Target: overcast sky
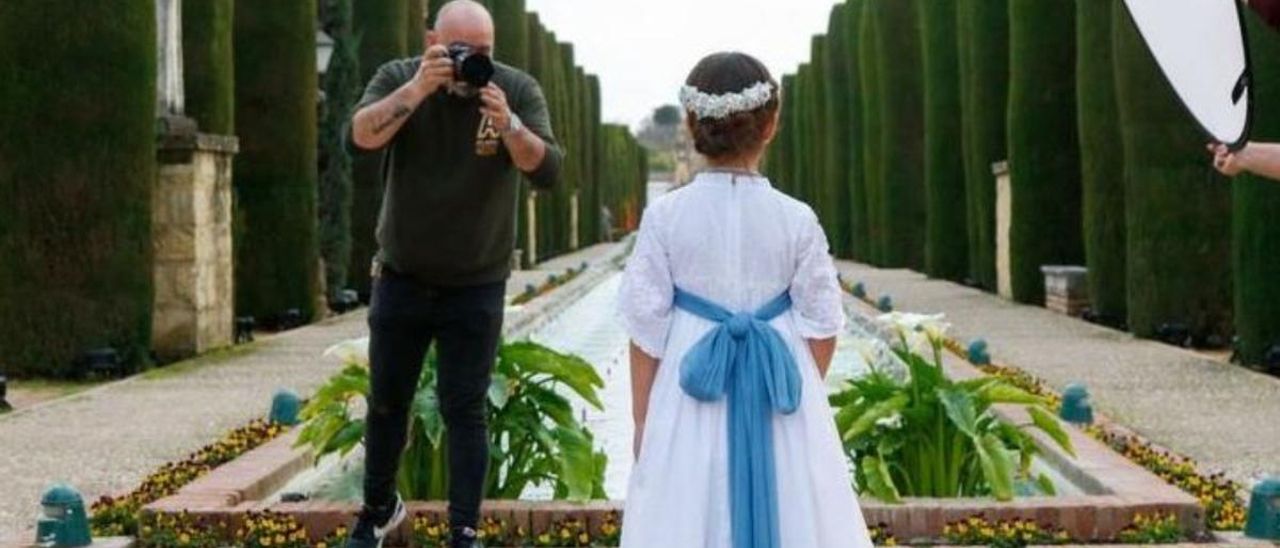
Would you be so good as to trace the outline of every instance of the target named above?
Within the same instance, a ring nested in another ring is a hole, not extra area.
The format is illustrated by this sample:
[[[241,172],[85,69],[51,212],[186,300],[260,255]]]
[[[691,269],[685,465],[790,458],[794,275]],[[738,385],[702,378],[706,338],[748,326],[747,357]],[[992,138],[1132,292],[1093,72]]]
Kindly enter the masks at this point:
[[[807,58],[811,36],[825,32],[829,13],[836,0],[527,0],[528,9],[538,12],[546,25],[557,34],[558,40],[574,42],[576,62],[601,78],[605,120],[635,126],[657,106],[676,102],[679,87],[696,62],[706,54],[724,50],[740,50],[759,57],[778,78]]]

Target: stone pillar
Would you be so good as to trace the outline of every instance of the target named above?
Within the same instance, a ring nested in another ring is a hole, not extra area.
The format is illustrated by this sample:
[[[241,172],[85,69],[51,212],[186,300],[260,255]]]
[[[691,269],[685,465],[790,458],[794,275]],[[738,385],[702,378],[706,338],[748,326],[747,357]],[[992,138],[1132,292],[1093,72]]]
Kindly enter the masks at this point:
[[[1010,266],[1010,233],[1012,209],[1012,192],[1010,182],[1010,176],[1007,162],[1002,161],[992,164],[992,172],[996,179],[996,254],[997,286],[998,294],[1007,299],[1013,299]]]
[[[181,0],[156,0],[157,46],[157,116],[162,118],[175,115],[180,116],[185,112],[185,101],[183,72]]]
[[[579,207],[579,194],[576,190],[571,196],[570,211],[570,249],[577,250],[580,246],[579,221],[580,216]]]
[[[530,193],[526,200],[527,244],[526,248],[527,258],[527,264],[532,265],[537,265],[537,231],[536,200],[534,194]]]
[[[157,181],[153,194],[152,218],[155,294],[153,318],[153,348],[158,358],[169,361],[188,357],[233,343],[234,304],[232,230],[232,160],[239,147],[235,137],[201,134],[189,127],[172,129],[159,137]]]

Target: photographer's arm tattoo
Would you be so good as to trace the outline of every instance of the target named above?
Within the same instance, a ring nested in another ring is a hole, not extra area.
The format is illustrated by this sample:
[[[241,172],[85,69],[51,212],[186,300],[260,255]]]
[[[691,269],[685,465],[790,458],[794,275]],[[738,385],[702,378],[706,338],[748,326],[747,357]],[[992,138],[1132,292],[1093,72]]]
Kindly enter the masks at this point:
[[[396,104],[394,111],[384,117],[373,129],[373,133],[378,134],[382,133],[393,124],[410,114],[412,110],[404,104]]]

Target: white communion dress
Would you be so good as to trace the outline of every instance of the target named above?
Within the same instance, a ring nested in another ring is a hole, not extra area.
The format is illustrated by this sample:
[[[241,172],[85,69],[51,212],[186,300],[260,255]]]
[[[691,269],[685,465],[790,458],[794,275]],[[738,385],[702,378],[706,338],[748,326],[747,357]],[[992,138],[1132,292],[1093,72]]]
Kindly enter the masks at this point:
[[[852,488],[848,462],[841,448],[825,386],[805,339],[832,338],[845,326],[840,289],[825,235],[810,207],[774,189],[766,178],[754,175],[708,171],[697,176],[693,182],[653,201],[645,211],[633,253],[629,259],[618,296],[621,317],[634,343],[660,362],[650,397],[641,450],[629,481],[623,520],[623,548],[727,548],[749,545],[733,537],[730,495],[729,407],[726,400],[699,401],[682,390],[680,368],[686,354],[719,324],[673,305],[677,292],[691,293],[734,313],[755,311],[785,294],[790,296],[791,309],[767,321],[789,348],[799,373],[799,400],[793,413],[771,413],[773,473],[776,486],[776,545],[785,548],[871,547],[872,543]]]

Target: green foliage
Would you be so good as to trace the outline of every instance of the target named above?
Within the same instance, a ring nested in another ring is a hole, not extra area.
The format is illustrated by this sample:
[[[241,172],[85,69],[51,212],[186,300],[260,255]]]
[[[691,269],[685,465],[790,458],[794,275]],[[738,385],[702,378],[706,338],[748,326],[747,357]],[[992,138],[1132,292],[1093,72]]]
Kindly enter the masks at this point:
[[[150,2],[50,2],[43,0],[8,0],[0,3],[0,65],[5,69],[4,84],[0,86],[0,240],[0,355],[4,356],[3,372],[13,376],[68,376],[73,358],[91,347],[114,346],[133,370],[147,364],[153,299],[151,223],[151,188],[155,184],[156,38],[154,5]]]
[[[869,202],[870,207],[881,209],[876,221],[883,225],[881,249],[883,266],[924,269],[925,225],[924,148],[923,83],[919,21],[914,2],[890,0],[874,0],[871,21],[876,28],[878,87],[864,90],[864,94],[880,94],[880,130],[878,200]]]
[[[328,6],[324,28],[334,41],[334,49],[324,81],[325,101],[320,129],[320,182],[318,196],[318,224],[320,253],[324,260],[326,285],[331,294],[346,288],[351,249],[352,158],[345,145],[346,130],[361,92],[357,44],[352,29],[351,0],[327,0]]]
[[[1280,285],[1275,282],[1280,279],[1280,224],[1275,221],[1276,212],[1280,212],[1280,186],[1274,181],[1252,175],[1243,175],[1232,182],[1233,202],[1233,238],[1232,265],[1234,277],[1234,316],[1239,339],[1238,358],[1245,363],[1255,364],[1260,362],[1267,348],[1280,342]],[[1262,141],[1280,141],[1280,67],[1272,62],[1254,62],[1252,78],[1254,107],[1252,138]],[[1248,37],[1254,61],[1280,58],[1280,35],[1249,10],[1245,10]]]
[[[405,0],[406,14],[404,19],[405,27],[405,40],[406,50],[416,52],[423,49],[425,43],[426,29],[426,12],[427,4],[433,0]],[[517,0],[512,0],[505,3],[513,3]],[[395,2],[387,2],[393,4]]]
[[[376,226],[384,191],[382,172],[384,154],[365,154],[353,158],[353,193],[350,211],[351,243],[350,262],[348,268],[348,286],[365,295],[369,293],[371,285],[369,274],[372,259],[377,251]],[[362,84],[369,82],[380,66],[392,60],[411,55],[418,55],[420,47],[411,48],[402,29],[407,26],[408,0],[385,0],[376,2],[353,0],[354,19],[353,26],[359,50],[359,64]],[[430,2],[434,5],[441,2]]]
[[[1183,527],[1176,515],[1157,512],[1151,515],[1140,513],[1135,516],[1132,523],[1119,532],[1117,541],[1127,544],[1176,544],[1184,539]]]
[[[1009,166],[1013,207],[1010,229],[1010,274],[1014,300],[1025,303],[1044,304],[1044,279],[1040,269],[1043,265],[1080,264],[1083,258],[1083,245],[1081,241],[1079,144],[1077,132],[1075,77],[1075,2],[1068,0],[1009,0],[1010,66],[1008,128]]]
[[[1121,320],[1125,318],[1126,284],[1125,243],[1124,158],[1114,76],[1111,31],[1112,20],[1111,7],[1115,0],[1079,0],[1077,4],[1077,78],[1084,242],[1089,279],[1089,294],[1094,312],[1106,318]]]
[[[1206,159],[1204,137],[1165,79],[1121,4],[1114,5],[1113,39],[1117,100],[1122,130],[1125,157],[1128,323],[1134,335],[1151,338],[1164,323],[1183,324],[1196,336],[1225,335],[1229,329],[1231,296],[1230,263],[1230,189]]]
[[[969,275],[965,176],[963,155],[956,153],[957,146],[963,143],[956,27],[956,0],[916,0],[916,6],[920,19],[924,73],[924,115],[925,147],[924,156],[927,234],[925,242],[925,272],[933,277],[959,281]]]
[[[832,217],[830,224],[832,231],[828,233],[832,253],[839,257],[852,258],[852,208],[851,187],[849,175],[851,160],[848,155],[851,145],[852,126],[850,112],[853,99],[849,89],[851,83],[849,57],[852,50],[848,28],[850,20],[846,13],[850,6],[842,3],[834,6],[829,18],[827,38],[822,52],[823,64],[828,77],[823,79],[825,108],[827,123],[824,155],[827,193],[826,198],[830,200],[827,210]]]
[[[553,487],[556,498],[580,501],[604,498],[603,481],[606,457],[595,449],[592,434],[578,422],[566,393],[572,393],[597,409],[603,406],[596,391],[604,384],[589,362],[528,342],[504,344],[500,349],[487,399],[490,446],[490,461],[485,493],[497,499],[517,499],[529,486],[546,485]],[[447,473],[445,427],[437,396],[435,352],[430,352],[411,407],[410,438],[398,472],[397,487],[410,500],[439,500],[447,498]],[[333,453],[346,454],[364,439],[365,422],[350,415],[353,400],[369,396],[369,371],[357,358],[320,388],[302,411],[305,423],[296,443],[313,447],[318,458]]]
[[[862,69],[859,42],[864,0],[848,0],[844,12],[846,18],[843,45],[833,51],[834,57],[845,64],[847,87],[840,99],[846,103],[847,117],[843,126],[846,132],[847,146],[841,154],[847,157],[846,169],[849,201],[847,207],[849,239],[848,257],[866,262],[870,248],[868,223],[864,147],[865,133],[864,122]]]
[[[251,2],[238,4],[235,14],[236,125],[241,147],[233,168],[237,227],[234,234],[237,313],[266,319],[292,308],[300,309],[304,318],[314,318],[318,260],[317,220],[317,86],[315,44],[315,0],[303,0],[295,2]]]
[[[881,0],[863,0],[857,53],[860,67],[862,127],[864,208],[862,217],[866,219],[866,245],[861,258],[873,265],[881,266],[885,264],[885,232],[881,205],[883,193],[884,172],[881,139],[883,114],[881,104],[883,100],[881,79],[879,29],[875,22]]]
[[[995,181],[991,164],[1008,159],[1008,151],[1006,147],[1009,69],[1008,0],[957,0],[957,33],[962,121],[962,146],[965,174],[969,268],[969,275],[979,286],[988,290],[996,290]]]
[[[186,114],[197,121],[201,132],[225,135],[234,135],[235,98],[234,93],[234,53],[233,42],[234,0],[206,0],[184,3],[182,12],[183,71]]]
[[[829,398],[836,409],[836,422],[850,456],[861,456],[853,477],[859,491],[889,502],[899,502],[902,497],[966,497],[991,495],[999,500],[1011,500],[1018,482],[1033,482],[1045,487],[1051,485],[1046,478],[1031,478],[1030,465],[1039,448],[1024,428],[999,421],[991,408],[998,403],[1026,408],[1033,420],[1032,425],[1045,433],[1067,452],[1073,452],[1069,437],[1046,407],[1051,402],[992,376],[957,382],[947,377],[942,365],[943,337],[927,335],[929,358],[913,349],[913,342],[923,338],[930,327],[905,321],[894,326],[900,336],[892,351],[907,368],[906,381],[878,367],[861,377],[849,381],[845,389]]]

